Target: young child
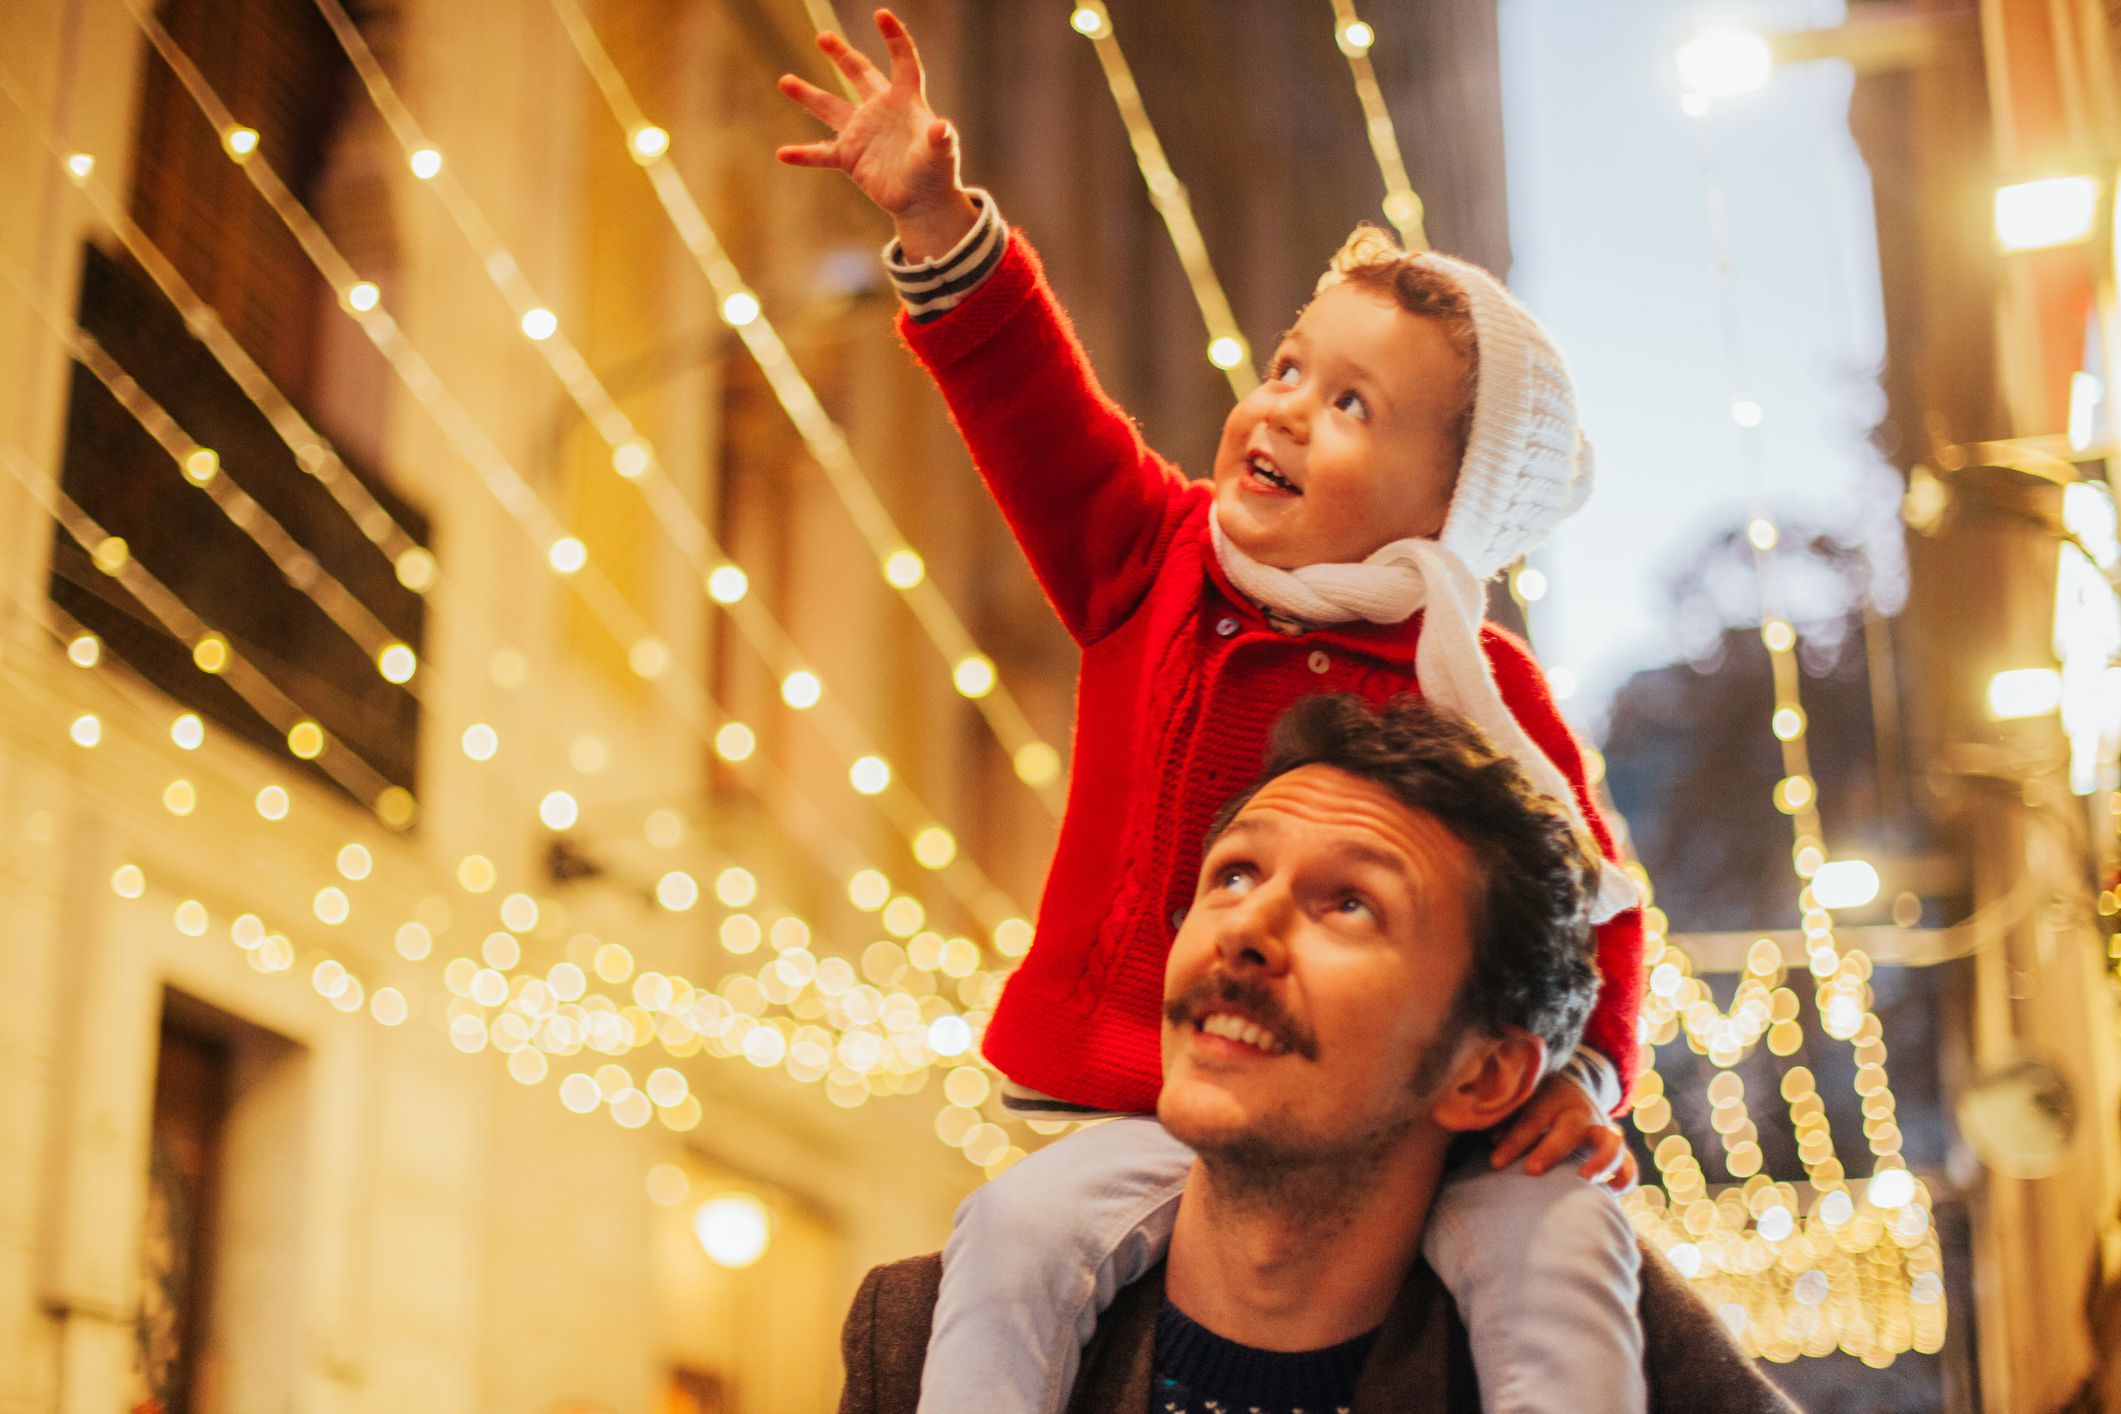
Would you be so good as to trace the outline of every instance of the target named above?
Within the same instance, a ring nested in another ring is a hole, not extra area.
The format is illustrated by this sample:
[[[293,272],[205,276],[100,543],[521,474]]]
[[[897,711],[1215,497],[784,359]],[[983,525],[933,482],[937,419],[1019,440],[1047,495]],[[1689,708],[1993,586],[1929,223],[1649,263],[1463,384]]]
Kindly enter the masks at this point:
[[[1407,256],[1374,228],[1357,229],[1274,354],[1264,382],[1229,413],[1209,480],[1190,482],[1143,444],[1132,421],[1102,393],[1030,247],[984,192],[959,185],[956,133],[927,106],[911,35],[882,10],[889,77],[834,33],[818,44],[855,86],[853,102],[786,75],[780,88],[834,130],[834,139],[780,149],[783,163],[840,169],[896,223],[886,262],[903,299],[902,335],[938,383],[975,462],[1082,655],[1069,798],[1030,953],[1007,987],[984,1041],[1012,1109],[1050,1116],[1128,1115],[1045,1148],[966,1200],[946,1254],[921,1410],[1059,1411],[1100,1310],[1162,1256],[1191,1154],[1156,1125],[1163,966],[1214,809],[1257,771],[1269,726],[1284,707],[1313,690],[1355,691],[1374,703],[1413,690],[1470,717],[1590,830],[1607,860],[1596,911],[1602,990],[1584,1041],[1497,1139],[1489,1166],[1467,1165],[1441,1187],[1423,1250],[1461,1309],[1488,1410],[1643,1409],[1635,1241],[1610,1192],[1633,1181],[1633,1162],[1612,1122],[1636,1068],[1641,915],[1584,779],[1579,752],[1525,646],[1482,619],[1482,582],[1528,551],[1588,495],[1592,469],[1565,367],[1539,324],[1487,273],[1442,255]]]

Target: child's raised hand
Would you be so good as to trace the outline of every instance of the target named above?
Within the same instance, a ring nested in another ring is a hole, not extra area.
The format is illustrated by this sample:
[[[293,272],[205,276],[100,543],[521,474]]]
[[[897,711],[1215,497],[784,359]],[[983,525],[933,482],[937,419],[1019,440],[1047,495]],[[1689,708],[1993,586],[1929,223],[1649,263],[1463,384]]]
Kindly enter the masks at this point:
[[[1621,1131],[1581,1087],[1560,1074],[1549,1075],[1499,1135],[1491,1155],[1491,1165],[1499,1171],[1523,1157],[1527,1173],[1540,1175],[1588,1142],[1589,1156],[1578,1171],[1583,1178],[1625,1193],[1637,1179],[1637,1165]]]
[[[879,10],[874,18],[892,57],[889,77],[835,31],[821,32],[816,43],[850,81],[859,101],[854,103],[791,74],[781,76],[778,89],[833,129],[832,140],[779,147],[775,156],[788,165],[842,170],[869,199],[898,223],[909,258],[921,259],[940,254],[970,229],[978,214],[958,183],[958,141],[953,127],[934,113],[924,97],[924,76],[911,33],[889,10]],[[917,250],[907,237],[916,233],[924,246],[943,239],[939,249]]]

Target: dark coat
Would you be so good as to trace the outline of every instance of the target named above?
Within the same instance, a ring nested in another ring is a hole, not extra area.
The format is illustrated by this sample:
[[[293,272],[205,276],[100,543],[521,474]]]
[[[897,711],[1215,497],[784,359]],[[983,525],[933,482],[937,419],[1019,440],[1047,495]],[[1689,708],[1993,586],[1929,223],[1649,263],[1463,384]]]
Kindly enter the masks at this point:
[[[1723,1326],[1668,1263],[1644,1250],[1641,1303],[1651,1414],[1798,1414],[1790,1403],[1735,1346]],[[1478,1392],[1464,1330],[1448,1295],[1424,1262],[1417,1262],[1388,1315],[1362,1373],[1353,1408],[1363,1414],[1479,1414]],[[915,1414],[941,1269],[940,1255],[928,1254],[873,1269],[864,1280],[843,1328],[842,1349],[847,1374],[839,1414]],[[1145,1414],[1149,1410],[1155,1325],[1164,1299],[1163,1270],[1160,1266],[1119,1294],[1086,1349],[1067,1414]]]

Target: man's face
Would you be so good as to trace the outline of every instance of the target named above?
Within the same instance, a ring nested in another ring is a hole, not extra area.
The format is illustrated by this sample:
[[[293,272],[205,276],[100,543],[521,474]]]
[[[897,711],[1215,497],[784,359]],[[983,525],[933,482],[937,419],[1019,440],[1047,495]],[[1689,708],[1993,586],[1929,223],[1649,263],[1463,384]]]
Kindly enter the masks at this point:
[[[1428,1121],[1437,1060],[1451,1052],[1454,999],[1471,960],[1470,905],[1478,875],[1472,852],[1433,817],[1405,805],[1383,787],[1329,766],[1312,765],[1276,777],[1259,791],[1207,853],[1198,890],[1167,961],[1160,1117],[1174,1135],[1203,1152],[1249,1147],[1296,1156],[1359,1149]]]

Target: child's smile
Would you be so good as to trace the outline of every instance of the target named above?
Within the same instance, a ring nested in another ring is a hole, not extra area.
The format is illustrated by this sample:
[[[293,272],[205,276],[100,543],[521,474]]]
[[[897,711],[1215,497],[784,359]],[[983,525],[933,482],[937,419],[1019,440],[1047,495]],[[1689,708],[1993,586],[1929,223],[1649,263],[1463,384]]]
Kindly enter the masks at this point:
[[[1359,561],[1391,540],[1438,533],[1448,508],[1460,457],[1451,426],[1464,397],[1465,364],[1439,321],[1406,312],[1391,300],[1357,289],[1336,286],[1315,298],[1278,346],[1264,382],[1235,406],[1226,422],[1214,470],[1218,521],[1235,546],[1257,560],[1282,568]]]

